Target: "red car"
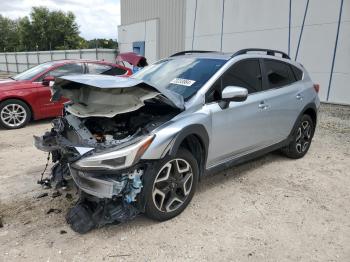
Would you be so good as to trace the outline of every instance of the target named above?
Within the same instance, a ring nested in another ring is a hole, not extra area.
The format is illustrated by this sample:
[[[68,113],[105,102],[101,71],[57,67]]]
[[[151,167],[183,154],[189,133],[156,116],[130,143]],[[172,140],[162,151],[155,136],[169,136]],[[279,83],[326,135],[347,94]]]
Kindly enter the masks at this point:
[[[25,126],[30,120],[34,120],[59,116],[62,112],[63,104],[66,100],[55,102],[50,102],[51,94],[49,84],[57,77],[65,75],[78,74],[95,74],[118,75],[123,75],[127,76],[133,74],[129,68],[119,65],[102,61],[72,60],[61,60],[43,63],[6,80],[0,80],[0,125],[7,129],[16,129]]]

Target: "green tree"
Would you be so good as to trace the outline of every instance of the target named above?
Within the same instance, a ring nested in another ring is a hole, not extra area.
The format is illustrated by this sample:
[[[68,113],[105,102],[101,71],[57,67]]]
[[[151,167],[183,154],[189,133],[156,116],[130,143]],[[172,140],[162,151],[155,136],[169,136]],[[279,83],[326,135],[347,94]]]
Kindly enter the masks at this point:
[[[0,50],[1,52],[6,51],[10,51],[11,52],[16,51],[19,45],[18,26],[16,21],[7,18],[0,15]]]
[[[98,38],[100,39],[95,39],[87,41],[87,44],[88,48],[97,48],[95,47],[102,48],[117,49],[118,47],[118,42],[116,40],[110,39],[102,39]]]
[[[28,17],[27,16],[18,20],[18,29],[19,45],[18,49],[21,51],[29,51],[36,50],[36,43],[33,37],[33,30],[32,25]]]
[[[32,35],[32,39],[35,39],[37,45],[39,50],[62,49],[75,49],[80,47],[80,42],[81,38],[79,35],[79,28],[75,20],[75,15],[71,12],[65,13],[61,11],[54,11],[50,12],[48,8],[42,7],[34,7],[30,15],[31,19]]]
[[[29,17],[27,16],[14,20],[4,17],[0,15],[0,52],[5,51],[11,52],[16,51],[33,51],[38,50],[42,51],[51,50],[75,49],[90,48],[111,48],[115,49],[118,47],[118,43],[112,39],[100,39],[87,41],[79,35],[79,27],[75,20],[75,16],[72,12],[52,11],[45,7],[33,7]]]

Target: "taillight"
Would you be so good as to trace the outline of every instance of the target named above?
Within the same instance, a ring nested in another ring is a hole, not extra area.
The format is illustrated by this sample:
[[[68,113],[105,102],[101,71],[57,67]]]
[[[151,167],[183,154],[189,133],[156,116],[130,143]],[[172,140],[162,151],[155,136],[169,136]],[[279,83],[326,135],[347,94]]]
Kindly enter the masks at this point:
[[[320,87],[320,85],[318,84],[314,84],[313,86],[316,92],[319,93]]]

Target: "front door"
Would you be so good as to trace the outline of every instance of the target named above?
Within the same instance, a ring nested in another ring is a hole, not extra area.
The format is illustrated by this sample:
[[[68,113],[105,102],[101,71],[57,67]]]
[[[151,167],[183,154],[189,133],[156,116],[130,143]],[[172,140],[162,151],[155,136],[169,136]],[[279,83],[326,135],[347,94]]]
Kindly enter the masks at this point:
[[[223,75],[209,91],[206,97],[206,103],[205,108],[211,116],[212,125],[211,130],[211,137],[209,147],[207,168],[210,168],[234,158],[241,156],[265,147],[271,142],[271,130],[274,128],[270,125],[271,119],[270,108],[266,102],[266,96],[262,89],[262,77],[259,60],[257,59],[246,59],[237,62],[230,68]],[[248,98],[242,102],[231,102],[226,110],[220,107],[221,91],[225,86],[236,86],[243,87],[248,89]]]

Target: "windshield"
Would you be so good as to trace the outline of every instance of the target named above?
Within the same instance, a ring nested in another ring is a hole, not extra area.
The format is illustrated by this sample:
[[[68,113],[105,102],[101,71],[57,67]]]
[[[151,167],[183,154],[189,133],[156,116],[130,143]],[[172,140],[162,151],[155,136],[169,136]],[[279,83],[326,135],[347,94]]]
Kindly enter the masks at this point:
[[[29,80],[33,79],[36,75],[43,73],[44,71],[53,65],[53,62],[46,62],[48,63],[44,63],[31,68],[13,77],[12,78],[16,80]]]
[[[194,95],[209,79],[226,61],[221,59],[187,58],[177,58],[175,59],[168,59],[162,60],[141,70],[133,75],[132,77],[136,79],[142,80],[150,84],[160,88],[164,88],[177,93],[183,96],[185,101]]]

